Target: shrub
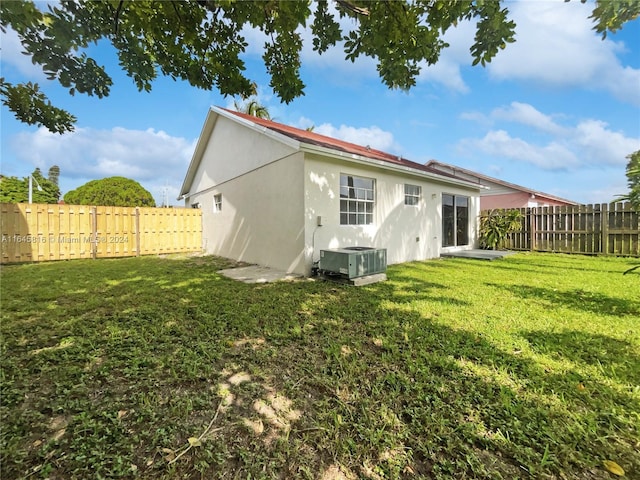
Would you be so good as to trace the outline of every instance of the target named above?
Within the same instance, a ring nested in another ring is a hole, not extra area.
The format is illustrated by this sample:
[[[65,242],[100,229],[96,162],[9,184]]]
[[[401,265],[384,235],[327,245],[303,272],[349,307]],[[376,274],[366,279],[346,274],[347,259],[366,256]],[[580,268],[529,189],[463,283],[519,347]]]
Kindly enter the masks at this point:
[[[145,207],[155,207],[155,201],[151,193],[146,190],[136,181],[122,177],[110,177],[104,179],[91,181],[80,187],[67,193],[64,197],[64,203],[80,205],[121,206],[134,207],[138,206]]]
[[[493,209],[480,216],[480,247],[484,249],[490,249],[494,250],[503,248],[504,241],[508,234],[521,230],[521,222],[522,216],[519,210],[515,210]]]

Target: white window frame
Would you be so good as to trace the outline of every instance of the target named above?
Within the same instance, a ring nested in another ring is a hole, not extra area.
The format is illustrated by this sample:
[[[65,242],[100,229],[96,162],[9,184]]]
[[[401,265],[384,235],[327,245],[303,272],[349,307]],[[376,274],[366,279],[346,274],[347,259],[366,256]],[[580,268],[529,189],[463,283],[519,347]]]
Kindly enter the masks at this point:
[[[376,182],[374,178],[364,177],[340,173],[340,206],[339,210],[340,218],[340,225],[369,225],[374,223],[375,211],[375,196]]]
[[[404,184],[404,196],[405,194],[404,204],[408,206],[418,206],[420,202],[422,194],[422,190],[421,186],[412,184]]]
[[[219,194],[215,194],[213,198],[213,209],[214,213],[218,213],[222,211],[222,195],[221,193]]]

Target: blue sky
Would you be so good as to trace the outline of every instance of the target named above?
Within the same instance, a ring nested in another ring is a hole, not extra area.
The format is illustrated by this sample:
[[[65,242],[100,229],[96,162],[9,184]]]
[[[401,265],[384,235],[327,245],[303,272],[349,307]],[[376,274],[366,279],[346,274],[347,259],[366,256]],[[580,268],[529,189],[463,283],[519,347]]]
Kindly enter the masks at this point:
[[[421,163],[435,159],[558,196],[585,203],[608,202],[626,191],[625,156],[640,148],[640,20],[636,20],[603,41],[591,28],[591,3],[533,0],[507,3],[517,26],[516,43],[508,45],[487,67],[472,67],[469,48],[473,41],[474,25],[464,22],[446,35],[450,45],[436,66],[424,68],[415,87],[408,92],[388,90],[379,80],[373,60],[346,61],[339,47],[319,56],[312,51],[310,39],[304,44],[302,77],[306,85],[306,94],[287,105],[280,103],[270,90],[261,55],[264,38],[260,32],[246,31],[250,45],[244,57],[249,77],[258,82],[258,101],[267,107],[275,121],[303,128],[314,125],[315,132],[387,151]],[[114,50],[108,44],[91,47],[89,54],[105,67],[115,82],[109,97],[101,99],[79,95],[73,96],[32,65],[29,58],[21,54],[16,35],[10,32],[2,36],[1,74],[9,81],[36,81],[57,106],[65,108],[78,117],[76,132],[60,135],[19,123],[3,105],[1,112],[1,174],[23,177],[39,166],[45,174],[51,165],[61,166],[60,186],[64,193],[94,179],[118,175],[135,179],[154,195],[159,204],[167,197],[170,205],[180,205],[176,198],[210,104],[231,108],[234,100],[166,78],[157,79],[151,93],[138,92],[132,80],[119,71]]]

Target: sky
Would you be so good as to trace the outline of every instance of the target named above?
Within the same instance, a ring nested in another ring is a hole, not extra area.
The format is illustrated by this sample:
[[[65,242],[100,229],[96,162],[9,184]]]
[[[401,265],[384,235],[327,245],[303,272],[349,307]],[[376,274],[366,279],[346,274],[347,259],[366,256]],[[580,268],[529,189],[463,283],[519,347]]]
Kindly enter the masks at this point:
[[[261,56],[264,37],[259,31],[247,31],[246,74],[258,84],[258,101],[267,108],[275,121],[301,128],[314,127],[314,132],[389,152],[420,163],[434,159],[580,203],[608,203],[628,191],[625,170],[628,154],[640,149],[640,18],[626,24],[622,30],[603,38],[592,30],[591,2],[552,0],[525,0],[506,3],[517,26],[515,40],[485,67],[473,65],[469,51],[475,31],[472,23],[464,21],[445,35],[449,45],[436,65],[423,68],[415,86],[407,92],[387,89],[378,78],[374,59],[359,59],[354,63],[344,60],[344,53],[338,46],[320,56],[311,50],[311,34],[303,31],[302,79],[306,85],[305,95],[288,104],[281,103],[271,90]],[[90,47],[88,54],[107,69],[114,82],[109,98],[100,99],[79,94],[72,96],[56,82],[48,80],[22,51],[17,35],[11,31],[1,35],[0,73],[10,82],[37,82],[55,105],[66,109],[78,118],[75,131],[61,135],[21,123],[2,105],[0,120],[0,171],[3,175],[26,177],[38,166],[45,174],[52,165],[60,166],[60,186],[63,194],[93,180],[118,175],[137,180],[155,197],[158,205],[183,206],[177,197],[210,105],[232,108],[234,99],[163,77],[154,82],[152,92],[139,92],[132,80],[119,69],[115,50],[108,43]]]

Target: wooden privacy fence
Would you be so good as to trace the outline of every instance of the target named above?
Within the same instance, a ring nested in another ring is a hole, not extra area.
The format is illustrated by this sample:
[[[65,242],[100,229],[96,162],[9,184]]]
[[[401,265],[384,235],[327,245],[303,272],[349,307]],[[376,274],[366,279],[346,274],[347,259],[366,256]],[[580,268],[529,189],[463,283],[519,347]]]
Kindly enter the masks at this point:
[[[589,254],[600,254],[626,256],[640,256],[640,226],[639,222],[640,212],[633,209],[630,203],[620,203],[528,208],[517,209],[522,215],[522,230],[509,235],[504,245],[506,249]]]
[[[0,208],[1,254],[0,263],[32,262],[89,258],[104,258],[202,251],[202,218],[200,209],[61,205],[53,204],[11,204],[1,203]]]

